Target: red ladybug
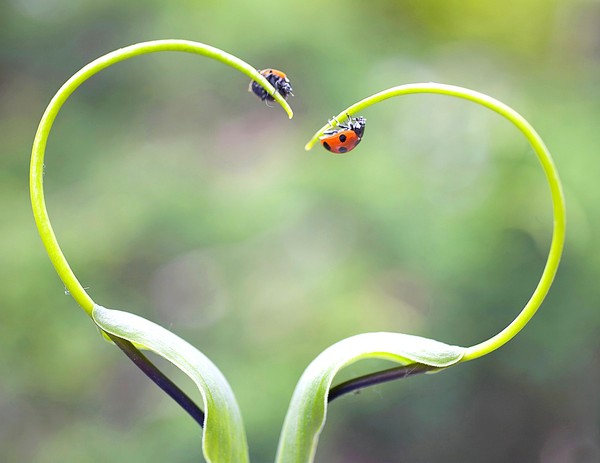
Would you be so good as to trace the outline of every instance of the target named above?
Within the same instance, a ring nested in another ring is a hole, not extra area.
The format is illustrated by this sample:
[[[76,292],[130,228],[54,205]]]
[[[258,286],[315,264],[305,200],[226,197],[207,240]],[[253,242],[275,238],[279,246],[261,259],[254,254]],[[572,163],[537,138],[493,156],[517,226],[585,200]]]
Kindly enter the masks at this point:
[[[285,73],[282,72],[275,69],[271,68],[259,71],[261,75],[263,75],[284,99],[291,95],[293,96],[291,84]],[[249,90],[258,96],[263,101],[274,101],[274,99],[261,85],[254,81],[250,82]]]
[[[360,142],[363,136],[366,124],[366,119],[360,116],[353,118],[348,115],[348,122],[338,124],[338,127],[325,131],[323,135],[319,139],[323,147],[329,151],[338,154],[344,154],[355,148]]]

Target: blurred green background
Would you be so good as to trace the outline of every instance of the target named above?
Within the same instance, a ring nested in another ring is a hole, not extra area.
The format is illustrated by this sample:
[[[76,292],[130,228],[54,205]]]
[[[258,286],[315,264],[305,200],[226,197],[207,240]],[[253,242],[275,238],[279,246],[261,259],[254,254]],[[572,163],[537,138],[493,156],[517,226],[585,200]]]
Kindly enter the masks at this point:
[[[37,124],[51,96],[70,75],[100,55],[129,44],[157,38],[185,38],[218,46],[260,68],[273,67],[286,71],[293,82],[295,118],[289,122],[281,109],[267,107],[247,92],[246,77],[207,58],[176,53],[152,54],[124,62],[95,76],[72,96],[59,115],[49,141],[45,174],[48,207],[59,241],[77,276],[98,303],[142,315],[165,326],[197,346],[221,368],[235,390],[245,419],[253,463],[273,461],[279,431],[293,388],[307,364],[328,345],[356,333],[383,330],[428,336],[453,344],[470,345],[488,338],[509,323],[525,304],[541,274],[549,244],[551,224],[549,193],[540,167],[523,137],[501,117],[469,103],[439,96],[410,96],[388,101],[362,114],[369,120],[364,141],[350,156],[333,157],[319,147],[306,153],[302,146],[329,117],[363,97],[401,83],[435,81],[471,87],[500,99],[526,116],[550,147],[564,182],[568,208],[568,242],[556,282],[540,312],[516,339],[492,355],[434,376],[418,377],[370,389],[334,402],[315,458],[318,463],[433,462],[505,462],[584,463],[600,461],[600,284],[599,230],[600,2],[589,0],[522,0],[518,2],[353,0],[286,2],[277,1],[123,2],[116,1],[10,0],[0,6],[0,240],[0,461],[5,462],[202,462],[200,432],[194,422],[141,374],[118,350],[103,341],[88,318],[64,292],[35,231],[28,196],[29,152]],[[345,372],[342,378],[390,365],[368,361]],[[169,370],[197,398],[188,380]]]

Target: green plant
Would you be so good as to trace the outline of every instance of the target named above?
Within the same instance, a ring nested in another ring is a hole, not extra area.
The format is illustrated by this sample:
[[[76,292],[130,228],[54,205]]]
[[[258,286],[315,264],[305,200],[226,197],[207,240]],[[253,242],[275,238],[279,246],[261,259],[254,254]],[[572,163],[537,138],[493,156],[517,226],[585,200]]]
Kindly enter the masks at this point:
[[[39,232],[53,264],[69,292],[100,329],[104,336],[111,340],[158,385],[181,405],[203,428],[203,452],[208,463],[248,462],[248,449],[240,412],[231,388],[217,367],[206,357],[192,346],[164,328],[133,314],[105,308],[95,303],[76,278],[60,248],[51,226],[45,204],[43,186],[44,153],[50,130],[59,110],[70,95],[87,79],[106,67],[134,56],[161,51],[178,51],[198,54],[218,60],[242,72],[258,83],[292,116],[292,111],[286,102],[257,70],[235,57],[207,45],[181,40],[160,40],[130,46],[105,55],[84,67],[64,84],[50,103],[41,120],[33,146],[30,179],[33,210]],[[545,172],[551,192],[554,217],[554,231],[548,259],[539,283],[525,307],[512,323],[492,338],[469,348],[450,345],[421,337],[395,333],[366,333],[342,340],[324,351],[306,369],[295,390],[283,427],[276,459],[280,463],[305,463],[313,461],[319,436],[325,422],[327,402],[353,390],[419,373],[434,372],[486,355],[512,339],[528,322],[542,303],[556,274],[565,238],[565,212],[562,188],[550,154],[539,136],[524,118],[504,104],[483,94],[459,87],[430,83],[399,86],[376,94],[349,107],[336,117],[341,119],[391,97],[417,93],[434,93],[466,99],[491,109],[509,120],[524,134],[534,150]],[[147,359],[138,349],[151,350],[177,366],[193,380],[201,392],[203,405],[202,410]],[[382,358],[400,363],[399,367],[354,379],[331,388],[334,377],[341,368],[357,361],[370,358]],[[310,149],[331,123],[318,130],[305,148]]]

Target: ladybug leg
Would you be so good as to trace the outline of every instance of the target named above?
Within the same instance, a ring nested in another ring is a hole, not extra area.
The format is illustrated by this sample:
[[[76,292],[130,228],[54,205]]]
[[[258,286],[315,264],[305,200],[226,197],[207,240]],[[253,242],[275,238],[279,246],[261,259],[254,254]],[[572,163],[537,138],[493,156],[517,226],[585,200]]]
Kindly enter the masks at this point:
[[[335,122],[337,127],[338,125],[339,127],[340,123],[339,121],[334,115],[332,118],[328,120],[329,125],[330,125],[332,129],[334,125],[333,122]]]

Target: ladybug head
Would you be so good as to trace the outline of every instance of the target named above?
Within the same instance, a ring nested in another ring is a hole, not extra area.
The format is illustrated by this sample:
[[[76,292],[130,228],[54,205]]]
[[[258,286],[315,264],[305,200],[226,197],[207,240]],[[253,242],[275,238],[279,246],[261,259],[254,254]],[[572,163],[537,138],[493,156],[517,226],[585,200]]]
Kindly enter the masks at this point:
[[[349,121],[347,125],[350,130],[354,131],[358,138],[362,138],[363,136],[366,124],[366,120],[363,116],[359,116],[355,118],[350,117]]]
[[[293,96],[291,83],[290,83],[289,79],[285,78],[286,79],[279,79],[274,82],[274,86],[279,93],[281,94],[284,99],[291,95]]]

